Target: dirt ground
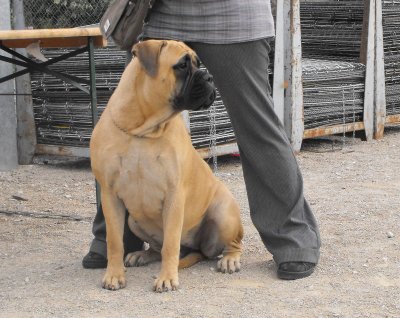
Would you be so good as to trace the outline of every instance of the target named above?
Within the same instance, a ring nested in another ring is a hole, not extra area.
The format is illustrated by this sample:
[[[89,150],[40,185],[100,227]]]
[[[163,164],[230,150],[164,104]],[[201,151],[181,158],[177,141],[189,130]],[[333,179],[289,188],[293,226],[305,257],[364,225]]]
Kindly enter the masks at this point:
[[[84,270],[80,264],[91,240],[91,221],[95,213],[95,200],[94,183],[88,160],[44,157],[37,157],[34,165],[20,166],[16,171],[0,173],[0,279],[0,317],[104,317],[112,315],[116,317],[400,317],[400,127],[387,130],[384,140],[367,143],[351,137],[324,138],[306,142],[301,153],[297,157],[303,171],[306,195],[319,222],[323,242],[320,264],[312,277],[296,281],[282,281],[276,278],[276,268],[271,256],[265,249],[251,221],[239,159],[232,157],[219,158],[217,172],[240,202],[245,230],[242,271],[233,275],[217,273],[215,261],[206,261],[180,272],[181,288],[176,292],[157,294],[151,290],[154,275],[158,273],[159,263],[140,268],[128,268],[127,273],[127,288],[114,292],[102,289],[100,283],[104,270]]]

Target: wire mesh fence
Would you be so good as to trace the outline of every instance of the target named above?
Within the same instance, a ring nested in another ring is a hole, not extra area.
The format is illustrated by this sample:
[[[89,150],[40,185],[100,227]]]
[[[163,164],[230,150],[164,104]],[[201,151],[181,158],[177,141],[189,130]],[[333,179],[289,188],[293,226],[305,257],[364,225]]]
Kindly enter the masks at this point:
[[[25,23],[27,27],[36,29],[43,28],[61,28],[76,27],[86,25],[95,24],[99,22],[102,15],[105,11],[107,7],[112,0],[39,0],[23,0],[24,7]]]
[[[364,0],[302,0],[300,8],[301,12],[301,21],[303,52],[303,56],[311,58],[318,58],[349,61],[351,59],[357,61],[359,57],[361,44],[361,36],[363,23],[364,5]]]
[[[357,62],[359,54],[364,5],[362,0],[303,0],[301,9],[303,46],[304,123],[306,130],[323,126],[344,124],[363,121],[365,66]],[[32,83],[35,117],[37,127],[38,141],[45,144],[57,144],[87,147],[92,128],[89,97],[72,87],[49,76],[32,73]],[[109,4],[113,0],[46,0],[40,1],[24,0],[26,25],[35,28],[75,27],[97,23]],[[190,128],[194,147],[201,148],[209,146],[212,140],[216,145],[234,142],[235,138],[231,124],[222,101],[219,96],[212,108],[213,112],[198,112],[190,114]],[[96,77],[99,107],[101,113],[109,97],[117,84],[125,63],[125,54],[111,45],[106,49],[96,51]],[[68,73],[85,77],[87,67],[84,56],[57,66]],[[46,50],[45,55],[49,58],[58,52]],[[272,76],[273,70],[266,71],[266,76]]]
[[[32,72],[31,77],[33,104],[38,143],[43,144],[85,147],[89,145],[93,125],[92,121],[90,96],[68,83],[51,75],[38,72]],[[192,143],[195,148],[211,148],[212,144],[218,145],[227,144],[235,141],[235,136],[227,112],[218,92],[217,97],[210,110],[190,112],[190,127]],[[126,57],[126,52],[115,47],[111,43],[107,48],[95,49],[97,104],[99,113],[102,113],[111,95],[117,86],[125,65]],[[51,66],[52,70],[66,73],[89,80],[88,63],[87,53],[57,63]],[[47,58],[51,59],[69,52],[69,49],[47,49],[42,51]]]
[[[306,129],[324,126],[345,124],[362,121],[363,117],[363,108],[365,88],[364,84],[365,78],[365,65],[358,63],[360,53],[364,8],[364,2],[360,0],[301,0],[301,9],[302,46],[303,52],[304,124]]]

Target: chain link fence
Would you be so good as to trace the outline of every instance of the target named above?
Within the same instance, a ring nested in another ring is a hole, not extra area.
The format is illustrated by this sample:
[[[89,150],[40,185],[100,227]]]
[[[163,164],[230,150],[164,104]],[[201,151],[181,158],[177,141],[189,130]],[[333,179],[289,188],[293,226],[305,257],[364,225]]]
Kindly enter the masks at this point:
[[[35,29],[44,28],[64,28],[75,27],[99,23],[101,17],[112,0],[39,0],[24,0],[24,7],[25,23],[26,27],[30,27]]]

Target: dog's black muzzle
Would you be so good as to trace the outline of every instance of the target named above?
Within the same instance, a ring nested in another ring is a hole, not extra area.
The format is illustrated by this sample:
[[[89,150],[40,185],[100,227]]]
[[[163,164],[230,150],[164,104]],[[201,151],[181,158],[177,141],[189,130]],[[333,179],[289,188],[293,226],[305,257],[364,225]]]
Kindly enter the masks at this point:
[[[181,90],[178,95],[174,99],[174,107],[178,110],[201,110],[206,109],[210,107],[214,101],[216,97],[216,88],[213,81],[213,77],[205,70],[198,69],[192,74],[189,73],[186,77],[183,85]]]

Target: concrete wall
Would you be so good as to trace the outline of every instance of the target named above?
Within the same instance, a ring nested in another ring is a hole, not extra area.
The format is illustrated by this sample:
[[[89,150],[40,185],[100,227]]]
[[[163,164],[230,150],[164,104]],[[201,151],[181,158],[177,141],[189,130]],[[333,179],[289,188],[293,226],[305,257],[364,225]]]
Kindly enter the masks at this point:
[[[32,99],[31,92],[31,86],[30,73],[15,78],[15,86],[17,94],[16,99],[17,131],[17,140],[18,162],[21,165],[31,164],[34,156],[36,145],[36,134]],[[13,22],[12,20],[13,29],[18,30],[25,29],[24,9],[23,0],[12,0]],[[16,49],[17,52],[22,55],[27,56],[25,49]],[[16,72],[25,69],[24,67],[16,66]]]
[[[16,168],[18,164],[17,139],[17,125],[15,101],[13,95],[2,95],[5,94],[14,94],[14,81],[12,80],[0,84],[0,171],[9,170]],[[10,10],[10,0],[0,0],[0,30],[7,30],[11,29]],[[10,64],[0,61],[0,77],[13,73],[14,67]],[[0,55],[6,55],[3,51]]]

